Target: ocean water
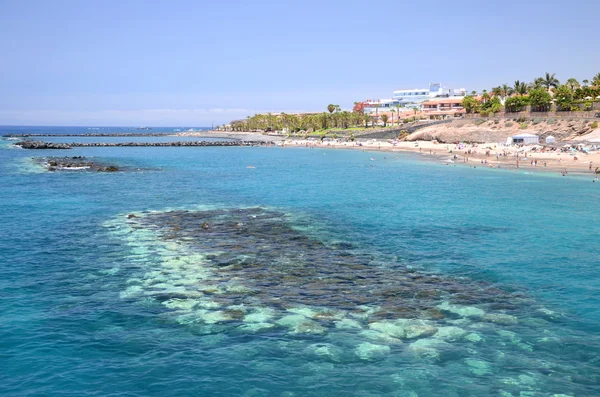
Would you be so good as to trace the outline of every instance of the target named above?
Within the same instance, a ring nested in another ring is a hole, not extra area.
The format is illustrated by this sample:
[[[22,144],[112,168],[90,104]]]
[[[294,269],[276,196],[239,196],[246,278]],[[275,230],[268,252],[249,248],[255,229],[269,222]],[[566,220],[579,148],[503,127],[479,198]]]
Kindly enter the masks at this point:
[[[2,396],[411,396],[600,396],[600,216],[598,212],[600,185],[589,176],[568,176],[443,165],[418,155],[297,148],[79,148],[66,151],[29,151],[13,148],[10,141],[0,140],[0,367]],[[32,156],[87,156],[130,167],[126,173],[48,172],[33,164]],[[2,127],[0,134],[16,132]]]

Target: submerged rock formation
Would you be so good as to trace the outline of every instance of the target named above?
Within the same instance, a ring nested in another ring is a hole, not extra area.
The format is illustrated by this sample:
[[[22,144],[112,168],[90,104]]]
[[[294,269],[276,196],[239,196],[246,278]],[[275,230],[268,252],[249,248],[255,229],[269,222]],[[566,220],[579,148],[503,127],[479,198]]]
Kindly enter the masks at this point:
[[[168,307],[190,312],[184,316],[188,322],[191,316],[204,323],[238,322],[243,330],[277,327],[292,333],[322,334],[328,329],[349,332],[365,332],[366,339],[401,344],[402,341],[433,337],[441,330],[440,338],[444,340],[458,340],[469,334],[458,327],[473,321],[509,326],[516,323],[516,313],[524,297],[506,292],[487,284],[470,282],[418,272],[396,264],[389,267],[371,265],[370,258],[353,253],[351,245],[329,246],[296,230],[280,212],[258,208],[201,211],[180,210],[126,215],[122,221],[131,231],[129,239],[140,233],[146,240],[150,234],[152,242],[140,242],[139,249],[146,252],[162,245],[160,259],[156,268],[145,273],[140,282],[136,281],[121,295],[126,298],[141,294],[149,296]],[[138,242],[132,241],[133,246],[138,247]],[[497,314],[483,317],[487,313]]]

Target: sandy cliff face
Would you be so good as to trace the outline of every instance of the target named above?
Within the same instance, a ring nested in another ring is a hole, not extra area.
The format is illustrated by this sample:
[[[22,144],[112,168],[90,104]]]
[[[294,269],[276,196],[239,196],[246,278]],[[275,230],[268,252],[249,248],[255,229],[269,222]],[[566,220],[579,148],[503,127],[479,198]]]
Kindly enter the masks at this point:
[[[480,120],[456,120],[450,123],[437,125],[424,128],[408,136],[407,140],[413,141],[420,140],[431,140],[436,139],[443,142],[465,141],[472,142],[504,142],[507,137],[521,133],[539,134],[541,142],[547,136],[552,135],[559,141],[574,140],[572,139],[584,140],[588,137],[595,137],[600,129],[594,129],[592,123],[596,120],[585,120],[537,119],[533,118],[520,122],[511,119],[486,121]]]

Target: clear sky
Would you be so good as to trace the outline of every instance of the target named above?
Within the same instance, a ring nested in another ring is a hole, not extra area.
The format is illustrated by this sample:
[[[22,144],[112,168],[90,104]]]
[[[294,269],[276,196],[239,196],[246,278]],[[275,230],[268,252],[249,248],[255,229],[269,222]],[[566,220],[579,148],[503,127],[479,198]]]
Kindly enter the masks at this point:
[[[570,77],[590,80],[600,69],[597,24],[600,0],[561,1],[555,0],[445,1],[261,0],[245,1],[160,0],[0,0],[0,124],[41,125],[138,125],[200,126],[221,123],[262,111],[322,111],[330,102],[349,109],[354,101],[389,96],[394,89],[427,87],[430,82],[441,82],[448,87],[480,90],[519,79],[529,81],[545,72],[555,72],[562,82]]]

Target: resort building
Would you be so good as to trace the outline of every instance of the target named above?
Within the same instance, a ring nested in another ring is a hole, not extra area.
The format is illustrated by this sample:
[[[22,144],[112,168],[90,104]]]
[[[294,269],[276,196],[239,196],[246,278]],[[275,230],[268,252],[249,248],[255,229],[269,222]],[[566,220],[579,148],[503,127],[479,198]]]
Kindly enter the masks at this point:
[[[400,90],[394,91],[391,99],[381,99],[364,101],[365,105],[364,112],[371,113],[378,113],[380,109],[386,110],[392,108],[414,109],[415,108],[420,109],[423,102],[431,100],[435,98],[441,98],[462,97],[466,95],[466,90],[463,88],[453,90],[443,87],[441,83],[431,83],[428,88]]]
[[[440,98],[433,99],[426,101],[421,104],[423,114],[430,119],[443,119],[453,117],[460,117],[466,113],[466,112],[462,104],[463,96],[458,97]]]

